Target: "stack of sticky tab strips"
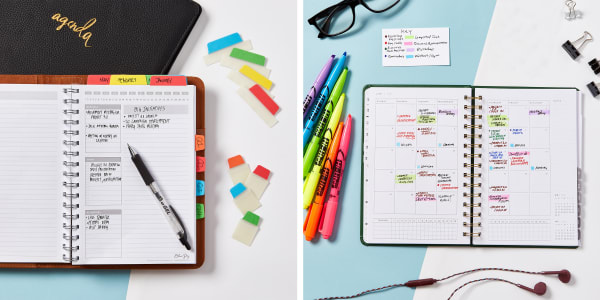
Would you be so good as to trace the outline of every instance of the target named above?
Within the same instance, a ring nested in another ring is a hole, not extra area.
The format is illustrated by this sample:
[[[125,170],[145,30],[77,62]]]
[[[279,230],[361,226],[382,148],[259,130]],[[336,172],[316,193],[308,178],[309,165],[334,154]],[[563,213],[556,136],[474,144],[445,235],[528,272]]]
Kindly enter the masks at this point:
[[[250,167],[239,154],[228,159],[229,173],[231,180],[234,185],[230,190],[234,202],[244,217],[239,222],[233,234],[233,238],[249,246],[250,246],[258,230],[258,226],[260,217],[252,212],[261,206],[260,200],[269,183],[270,171],[261,165],[257,166],[251,174]]]
[[[205,212],[204,205],[202,199],[205,195],[205,183],[204,179],[205,167],[205,140],[204,129],[197,129],[194,142],[195,146],[196,156],[196,194],[197,198],[196,209],[196,219],[204,219]]]
[[[87,85],[140,85],[163,86],[187,86],[187,77],[180,75],[130,75],[124,74],[122,75],[89,75],[87,81]]]
[[[275,97],[270,93],[273,83],[269,80],[270,70],[265,67],[266,63],[266,58],[259,54],[248,51],[253,49],[250,41],[243,41],[239,33],[234,33],[211,42],[207,45],[209,54],[204,57],[206,65],[210,65],[220,61],[222,66],[230,68],[231,70],[227,77],[240,87],[237,92],[240,96],[270,128],[278,122],[275,116],[280,108],[273,99]]]

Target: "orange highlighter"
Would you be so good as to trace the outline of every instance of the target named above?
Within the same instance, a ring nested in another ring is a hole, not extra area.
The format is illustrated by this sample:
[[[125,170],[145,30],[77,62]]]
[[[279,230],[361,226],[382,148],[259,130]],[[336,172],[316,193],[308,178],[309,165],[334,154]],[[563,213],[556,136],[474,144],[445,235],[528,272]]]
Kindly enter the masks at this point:
[[[321,175],[315,193],[315,198],[308,211],[303,228],[305,237],[307,241],[311,241],[313,237],[314,237],[319,226],[323,206],[333,169],[333,163],[336,159],[344,126],[342,121],[337,126],[333,140],[329,147],[327,158],[321,171]]]

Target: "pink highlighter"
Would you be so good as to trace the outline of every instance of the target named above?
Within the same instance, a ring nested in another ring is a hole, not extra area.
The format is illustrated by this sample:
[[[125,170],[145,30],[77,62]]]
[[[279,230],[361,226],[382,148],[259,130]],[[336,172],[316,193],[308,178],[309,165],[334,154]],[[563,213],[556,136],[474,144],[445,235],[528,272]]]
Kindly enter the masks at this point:
[[[341,185],[348,152],[349,143],[351,135],[352,123],[351,124],[352,118],[350,114],[349,114],[346,119],[341,139],[339,148],[333,170],[331,182],[331,188],[328,201],[324,205],[322,217],[320,222],[319,231],[324,239],[328,239],[332,234],[333,228],[335,221],[339,195]]]

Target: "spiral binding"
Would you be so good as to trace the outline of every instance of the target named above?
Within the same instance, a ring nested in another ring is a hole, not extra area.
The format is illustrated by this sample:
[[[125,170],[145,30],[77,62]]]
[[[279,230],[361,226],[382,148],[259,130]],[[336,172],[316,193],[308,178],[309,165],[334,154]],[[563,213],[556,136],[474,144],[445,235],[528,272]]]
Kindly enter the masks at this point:
[[[463,126],[466,131],[464,135],[465,143],[463,144],[465,149],[464,158],[468,160],[462,165],[467,171],[463,173],[463,177],[469,180],[463,183],[463,187],[468,188],[468,192],[464,192],[463,195],[468,201],[463,202],[463,207],[467,210],[463,212],[463,217],[468,219],[463,222],[463,227],[468,228],[468,231],[463,232],[463,236],[472,238],[481,237],[481,232],[474,232],[474,228],[481,228],[482,223],[474,220],[481,217],[481,211],[474,211],[481,208],[481,202],[476,202],[475,199],[480,199],[483,194],[475,189],[481,189],[481,183],[475,181],[482,176],[481,172],[482,162],[476,162],[476,159],[482,158],[482,154],[475,151],[482,148],[482,144],[475,141],[483,139],[480,131],[484,125],[476,122],[483,119],[481,112],[484,106],[479,102],[483,100],[482,96],[473,97],[465,95],[464,98],[468,103],[463,106],[465,110],[464,120],[471,120]]]
[[[77,138],[79,135],[79,130],[74,130],[72,127],[79,124],[79,120],[75,117],[81,112],[74,106],[79,104],[79,99],[73,98],[73,95],[79,93],[79,89],[73,88],[64,88],[63,93],[68,96],[62,101],[65,105],[63,112],[65,116],[63,123],[66,127],[63,131],[65,138],[63,141],[63,154],[66,158],[63,162],[64,169],[62,175],[66,178],[63,182],[63,191],[62,195],[64,199],[62,206],[63,208],[63,215],[64,221],[62,226],[64,230],[62,237],[66,242],[61,246],[66,253],[62,256],[64,261],[71,263],[79,261],[79,256],[74,254],[79,250],[79,245],[76,244],[80,236],[74,233],[80,228],[72,221],[80,219],[77,211],[79,208],[79,203],[75,203],[79,197],[78,191],[79,185],[78,179],[80,173],[75,169],[80,166],[75,157],[79,156],[77,149],[79,145]]]

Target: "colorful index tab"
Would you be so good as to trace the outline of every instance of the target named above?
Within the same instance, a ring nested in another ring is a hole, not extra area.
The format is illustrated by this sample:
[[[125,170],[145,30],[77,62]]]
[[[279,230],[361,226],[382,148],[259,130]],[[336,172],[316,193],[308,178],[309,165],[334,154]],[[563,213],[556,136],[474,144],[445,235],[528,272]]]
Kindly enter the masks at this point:
[[[205,172],[205,157],[197,156],[196,159],[196,172],[200,173],[201,172]]]
[[[258,84],[265,88],[265,89],[270,90],[272,86],[272,82],[267,78],[252,68],[246,65],[245,65],[240,68],[239,72]]]
[[[87,80],[87,84],[90,85],[109,85],[110,83],[111,75],[89,75]]]
[[[198,151],[205,150],[205,139],[204,135],[196,135],[195,138],[195,151]]]
[[[249,89],[252,94],[260,101],[271,114],[275,115],[279,109],[279,107],[267,93],[257,84],[256,84]]]
[[[187,84],[187,78],[184,76],[152,76],[150,80],[150,85],[153,86],[186,86]]]
[[[203,180],[196,180],[196,196],[204,196],[205,194],[205,184]]]
[[[266,61],[266,59],[264,56],[238,48],[233,48],[230,54],[231,57],[246,61],[252,63],[262,66],[264,66]]]
[[[260,165],[258,165],[253,172],[253,173],[266,180],[268,180],[270,173],[270,171],[262,166]]]
[[[241,183],[239,183],[230,189],[230,192],[233,198],[235,198],[246,190],[246,187]]]
[[[244,220],[256,226],[258,226],[258,225],[260,218],[259,216],[249,211],[244,215],[243,220]]]
[[[242,155],[238,155],[233,157],[232,157],[228,159],[228,162],[229,168],[233,168],[237,166],[245,163],[244,159],[240,156]]]
[[[111,75],[110,78],[110,85],[147,85],[146,76],[144,75]]]
[[[197,203],[196,206],[196,219],[204,219],[205,215],[204,204],[200,203]]]
[[[242,42],[241,36],[237,33],[232,33],[234,34],[231,34],[221,38],[208,43],[207,45],[209,54],[225,48],[241,42]]]

